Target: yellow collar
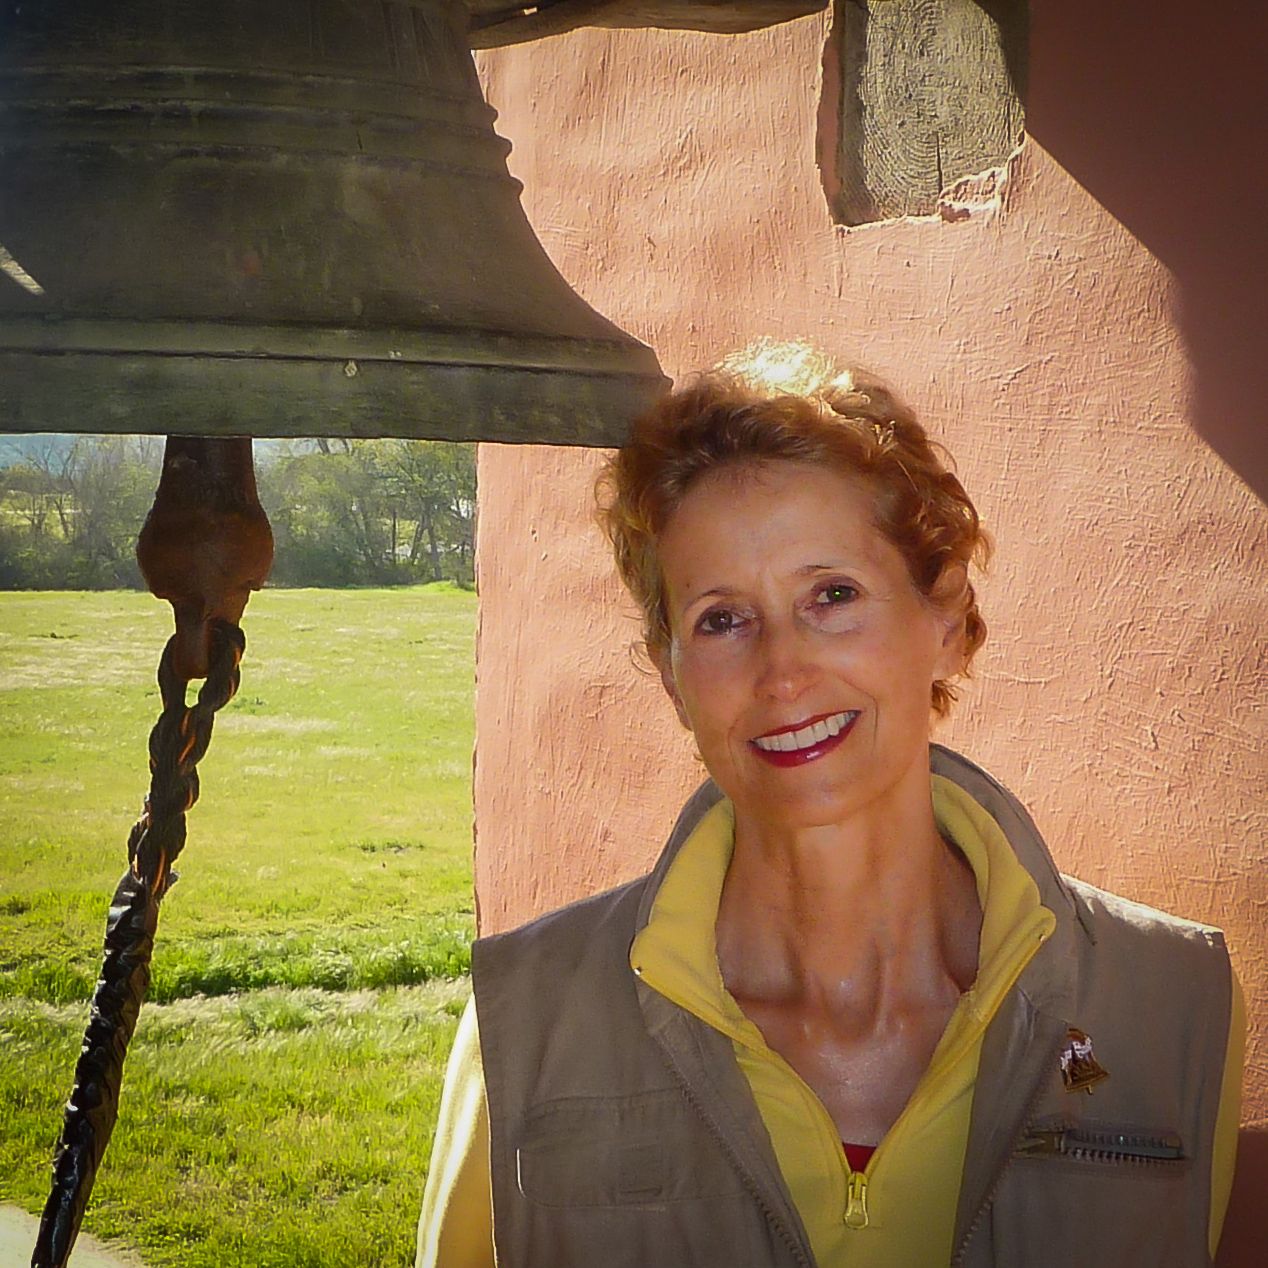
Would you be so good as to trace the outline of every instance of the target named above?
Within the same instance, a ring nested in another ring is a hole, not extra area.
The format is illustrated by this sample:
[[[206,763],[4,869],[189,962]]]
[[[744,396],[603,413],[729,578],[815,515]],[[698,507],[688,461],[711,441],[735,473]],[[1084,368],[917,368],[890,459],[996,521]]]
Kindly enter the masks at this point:
[[[758,1032],[725,989],[717,962],[715,928],[721,893],[734,846],[734,808],[725,798],[707,812],[671,863],[653,903],[647,925],[636,936],[630,950],[630,964],[649,986],[745,1046],[765,1046]],[[965,1003],[981,1021],[992,1015],[1019,972],[1019,958],[1052,931],[1056,918],[1041,903],[1035,881],[1023,868],[999,825],[967,792],[945,777],[932,776],[932,796],[937,827],[962,850],[974,873],[983,913],[978,975]]]

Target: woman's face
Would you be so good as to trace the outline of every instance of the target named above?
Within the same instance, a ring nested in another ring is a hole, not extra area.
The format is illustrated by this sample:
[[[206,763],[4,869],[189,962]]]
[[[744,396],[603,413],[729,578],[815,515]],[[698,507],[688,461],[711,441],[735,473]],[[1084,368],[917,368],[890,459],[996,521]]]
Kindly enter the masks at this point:
[[[671,642],[657,659],[663,680],[709,771],[742,816],[790,829],[841,823],[860,811],[879,809],[904,786],[927,788],[932,683],[962,667],[960,619],[939,611],[913,588],[902,554],[873,526],[871,497],[863,482],[820,466],[788,461],[738,466],[708,475],[686,495],[659,537],[658,556],[665,580]]]

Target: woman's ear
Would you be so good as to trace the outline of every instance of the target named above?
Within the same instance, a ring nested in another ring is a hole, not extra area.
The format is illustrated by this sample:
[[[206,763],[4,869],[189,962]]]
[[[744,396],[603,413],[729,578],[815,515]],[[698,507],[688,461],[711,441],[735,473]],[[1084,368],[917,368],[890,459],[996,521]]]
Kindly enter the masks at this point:
[[[668,645],[654,648],[649,645],[648,654],[659,675],[665,691],[672,703],[681,724],[688,730],[692,730],[691,724],[678,691],[673,671],[671,652]]]
[[[968,571],[965,564],[957,562],[946,565],[929,593],[928,600],[937,613],[945,631],[936,676],[940,678],[954,677],[963,671],[965,658],[964,644],[965,636],[965,619],[969,601]]]

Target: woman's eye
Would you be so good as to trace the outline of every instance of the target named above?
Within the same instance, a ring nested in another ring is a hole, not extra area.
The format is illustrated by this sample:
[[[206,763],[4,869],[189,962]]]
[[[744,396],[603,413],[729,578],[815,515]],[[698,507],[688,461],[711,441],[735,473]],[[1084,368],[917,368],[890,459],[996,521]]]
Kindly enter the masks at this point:
[[[724,634],[733,630],[739,623],[736,614],[730,610],[716,609],[703,614],[697,626],[701,632],[707,634]]]
[[[857,598],[858,592],[855,587],[847,583],[833,583],[823,586],[818,592],[816,602],[823,606],[827,606],[848,603]]]

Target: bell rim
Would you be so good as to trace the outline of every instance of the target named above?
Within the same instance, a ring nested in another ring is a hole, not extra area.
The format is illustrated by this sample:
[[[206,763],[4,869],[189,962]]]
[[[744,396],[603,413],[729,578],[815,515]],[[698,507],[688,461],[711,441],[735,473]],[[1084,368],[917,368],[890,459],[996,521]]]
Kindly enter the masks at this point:
[[[0,353],[21,352],[57,358],[73,354],[107,356],[182,356],[309,361],[380,361],[388,363],[506,365],[516,368],[604,373],[643,373],[662,376],[653,350],[637,340],[495,331],[489,329],[313,326],[301,324],[177,321],[31,317],[0,317]],[[56,346],[49,346],[49,336],[56,331]]]
[[[395,360],[375,357],[211,356],[188,352],[57,351],[7,348],[0,340],[0,431],[23,433],[242,435],[262,437],[383,437],[600,447],[623,445],[633,422],[670,387],[651,350],[637,344],[601,368],[584,359],[582,346],[544,366],[541,357],[515,364],[487,357],[488,347],[463,353],[454,343],[448,360]]]

